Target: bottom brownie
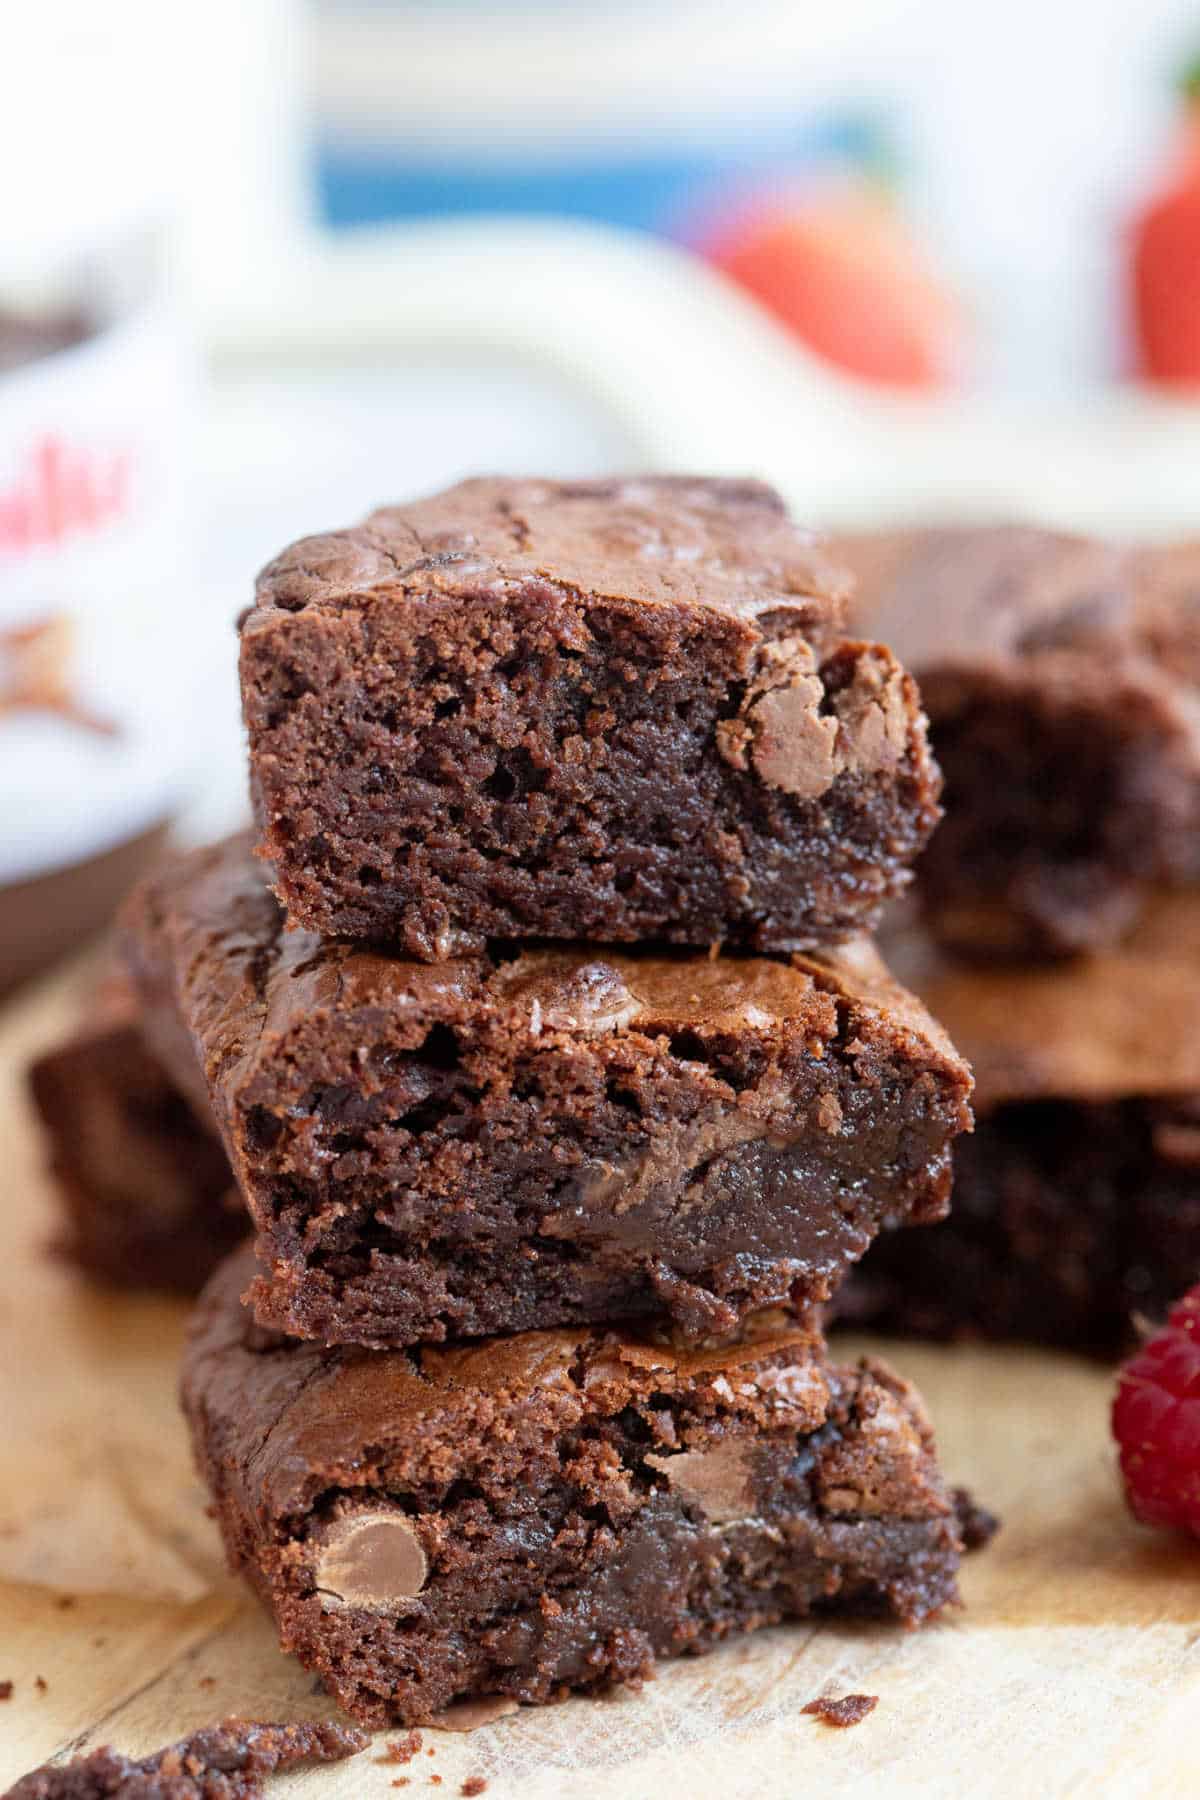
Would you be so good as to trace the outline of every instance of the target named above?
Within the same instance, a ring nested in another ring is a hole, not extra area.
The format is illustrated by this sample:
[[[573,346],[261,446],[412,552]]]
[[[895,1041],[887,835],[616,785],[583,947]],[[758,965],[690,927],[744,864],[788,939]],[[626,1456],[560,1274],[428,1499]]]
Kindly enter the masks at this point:
[[[29,1070],[30,1089],[50,1147],[51,1167],[66,1226],[62,1247],[88,1274],[113,1285],[195,1293],[249,1228],[243,1208],[235,1202],[228,1162],[214,1132],[203,1128],[142,1039],[132,995],[113,986],[99,999],[96,1021],[63,1044],[43,1054]]]
[[[535,1332],[454,1349],[328,1350],[261,1332],[239,1301],[254,1266],[243,1250],[212,1281],[197,1309],[184,1368],[183,1401],[232,1565],[249,1576],[276,1617],[282,1640],[365,1725],[426,1723],[454,1699],[498,1693],[528,1703],[644,1675],[658,1656],[706,1650],[727,1635],[818,1612],[881,1614],[915,1625],[955,1599],[961,1531],[937,1467],[931,1431],[914,1392],[881,1364],[832,1365],[816,1330],[770,1314],[737,1344],[682,1352],[614,1330]]]

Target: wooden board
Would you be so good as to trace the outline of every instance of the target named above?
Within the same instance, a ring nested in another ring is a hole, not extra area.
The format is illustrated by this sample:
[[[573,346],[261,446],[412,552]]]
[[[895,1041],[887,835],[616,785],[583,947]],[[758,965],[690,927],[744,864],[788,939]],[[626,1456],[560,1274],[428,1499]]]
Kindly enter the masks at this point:
[[[1200,1550],[1141,1530],[1124,1513],[1106,1429],[1111,1373],[1068,1358],[1024,1352],[951,1351],[897,1344],[886,1353],[921,1386],[938,1426],[946,1470],[1005,1516],[1003,1535],[964,1570],[964,1610],[917,1634],[869,1624],[784,1628],[668,1668],[640,1694],[521,1712],[466,1736],[426,1731],[421,1755],[404,1769],[376,1762],[386,1739],[350,1764],[279,1778],[271,1792],[329,1800],[384,1800],[398,1775],[409,1778],[404,1800],[451,1800],[470,1776],[485,1778],[487,1800],[639,1800],[666,1791],[697,1800],[750,1800],[835,1785],[839,1796],[1183,1795],[1200,1789]],[[23,1064],[72,1018],[84,976],[75,970],[0,1016],[0,1137],[6,1242],[0,1280],[0,1677],[14,1682],[13,1698],[0,1704],[0,1786],[47,1758],[107,1741],[138,1755],[227,1713],[270,1719],[329,1714],[310,1677],[277,1652],[266,1616],[224,1575],[215,1534],[191,1470],[173,1393],[184,1309],[161,1301],[100,1296],[43,1253],[54,1215],[24,1097]],[[877,1693],[879,1707],[857,1728],[837,1733],[799,1710],[822,1691]]]

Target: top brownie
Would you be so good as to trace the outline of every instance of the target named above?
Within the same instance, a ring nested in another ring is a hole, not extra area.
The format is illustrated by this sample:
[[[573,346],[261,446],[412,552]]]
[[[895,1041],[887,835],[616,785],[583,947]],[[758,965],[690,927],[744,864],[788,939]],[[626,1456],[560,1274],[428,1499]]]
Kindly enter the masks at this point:
[[[411,957],[435,961],[480,947],[487,938],[740,944],[764,949],[808,949],[872,926],[937,822],[939,782],[914,685],[887,649],[846,635],[847,583],[788,519],[779,497],[755,482],[661,477],[587,482],[472,480],[429,500],[376,512],[361,527],[300,540],[265,569],[241,632],[241,681],[262,847],[290,922],[349,939],[393,943]]]
[[[892,644],[919,679],[946,785],[947,817],[920,868],[920,886],[929,924],[943,941],[969,953],[1059,955],[1107,947],[1131,928],[1152,883],[1200,880],[1200,548],[1184,545],[1149,552],[1022,527],[915,531],[842,539],[833,548],[859,576],[858,625]]]

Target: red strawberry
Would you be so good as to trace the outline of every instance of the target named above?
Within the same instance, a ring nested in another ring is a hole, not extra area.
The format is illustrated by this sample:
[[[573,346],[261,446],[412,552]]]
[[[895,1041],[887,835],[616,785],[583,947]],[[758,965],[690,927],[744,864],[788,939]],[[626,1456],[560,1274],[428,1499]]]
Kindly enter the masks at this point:
[[[1112,1414],[1113,1431],[1120,1447],[1120,1463],[1129,1506],[1144,1523],[1186,1530],[1200,1536],[1200,1289],[1198,1285],[1173,1307],[1164,1330],[1150,1339],[1122,1368]]]
[[[1200,64],[1189,73],[1183,85],[1187,107],[1173,170],[1134,222],[1132,237],[1132,302],[1139,368],[1150,379],[1170,383],[1200,383]]]
[[[898,211],[883,190],[857,183],[760,209],[752,207],[705,246],[707,257],[749,291],[815,352],[858,376],[890,385],[925,387],[946,383],[958,374],[965,362],[963,313],[926,266]]]

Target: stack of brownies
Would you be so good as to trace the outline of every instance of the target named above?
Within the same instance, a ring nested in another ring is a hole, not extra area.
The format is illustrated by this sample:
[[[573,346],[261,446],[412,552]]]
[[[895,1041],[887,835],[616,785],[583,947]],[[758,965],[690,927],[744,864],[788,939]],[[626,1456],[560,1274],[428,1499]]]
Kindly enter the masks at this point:
[[[946,782],[946,819],[919,871],[922,921],[889,942],[889,954],[974,1064],[978,1130],[956,1146],[953,1214],[916,1242],[899,1233],[878,1243],[842,1304],[844,1313],[920,1334],[1009,1336],[1112,1354],[1131,1338],[1139,1316],[1156,1319],[1200,1274],[1200,545],[1134,550],[1030,528],[913,531],[841,541],[834,550],[858,574],[855,621],[893,644],[918,676]]]
[[[952,1141],[969,1126],[970,1073],[938,1025],[888,974],[868,935],[937,822],[939,785],[914,684],[888,650],[847,628],[847,588],[765,488],[745,481],[645,480],[567,484],[479,481],[290,548],[265,571],[242,629],[242,687],[259,833],[174,860],[143,885],[125,909],[122,940],[138,998],[109,1028],[161,1066],[159,1099],[187,1102],[160,1159],[176,1169],[188,1133],[219,1137],[254,1237],[215,1273],[197,1307],[184,1374],[184,1403],[229,1554],[274,1611],[283,1641],[365,1723],[422,1722],[463,1697],[531,1701],[642,1674],[653,1660],[790,1616],[842,1610],[921,1621],[953,1598],[962,1531],[917,1396],[883,1365],[829,1360],[820,1313],[880,1230],[939,1219],[948,1204]],[[86,1081],[39,1071],[43,1111],[100,1094],[68,1179],[95,1194],[129,1094],[93,1057]],[[205,1170],[210,1211],[227,1173]]]

